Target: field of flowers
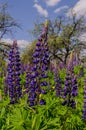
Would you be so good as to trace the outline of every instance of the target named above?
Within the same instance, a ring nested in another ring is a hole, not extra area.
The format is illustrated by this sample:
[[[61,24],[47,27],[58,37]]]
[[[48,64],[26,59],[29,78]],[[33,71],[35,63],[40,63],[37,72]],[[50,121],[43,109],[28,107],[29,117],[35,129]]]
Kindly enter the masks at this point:
[[[47,21],[46,21],[43,32],[42,33],[38,39],[35,50],[34,49],[34,54],[32,55],[33,63],[32,65],[28,64],[26,65],[22,63],[21,64],[21,60],[19,50],[17,45],[17,41],[14,41],[9,53],[9,58],[6,65],[4,60],[0,65],[0,130],[86,130],[86,68],[82,65],[81,65],[77,59],[76,55],[74,55],[72,51],[71,54],[70,54],[67,65],[62,64],[61,62],[58,66],[58,64],[50,64],[49,57],[48,43],[47,42],[48,25]]]

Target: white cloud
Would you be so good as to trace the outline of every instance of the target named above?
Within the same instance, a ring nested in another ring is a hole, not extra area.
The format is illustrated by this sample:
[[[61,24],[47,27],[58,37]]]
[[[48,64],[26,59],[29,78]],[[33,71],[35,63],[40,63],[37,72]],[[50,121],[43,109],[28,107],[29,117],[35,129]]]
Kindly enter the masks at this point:
[[[36,4],[35,3],[33,7],[36,8],[39,14],[45,17],[48,17],[48,13],[46,9],[43,9],[40,5]]]
[[[55,11],[54,9],[54,13],[57,13],[61,11],[62,10],[70,8],[66,5],[64,6],[63,6],[59,8],[58,7]]]
[[[60,2],[62,0],[45,0],[46,4],[49,6],[54,6]]]
[[[31,42],[29,42],[25,40],[17,40],[18,47],[21,49],[22,49],[26,48],[29,44]],[[9,43],[7,44],[12,44],[13,42],[13,40],[8,38],[9,39],[2,39],[1,41],[6,43],[4,44]]]
[[[79,40],[82,41],[86,41],[86,33],[84,33],[80,35]]]
[[[75,15],[76,13],[79,18],[79,16],[83,16],[86,17],[86,0],[79,0],[75,5],[73,8],[73,10],[72,10]],[[70,16],[71,12],[71,8],[68,13]]]
[[[28,46],[30,42],[29,42],[25,40],[18,40],[17,42],[19,47],[22,48],[24,48]]]

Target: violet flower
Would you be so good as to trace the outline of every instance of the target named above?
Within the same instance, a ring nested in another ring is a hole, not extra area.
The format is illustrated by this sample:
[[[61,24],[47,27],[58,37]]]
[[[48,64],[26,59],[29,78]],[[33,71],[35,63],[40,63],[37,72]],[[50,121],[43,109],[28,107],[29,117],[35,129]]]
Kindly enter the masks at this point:
[[[78,91],[77,80],[74,74],[73,60],[72,56],[72,54],[70,58],[72,59],[69,59],[69,61],[67,69],[65,82],[64,85],[65,83],[64,90],[64,95],[63,93],[64,102],[61,104],[69,106],[73,108],[76,106],[76,101],[75,103],[74,96],[75,98],[78,94]]]
[[[85,123],[86,121],[86,80],[85,78],[85,82],[84,91],[84,98],[83,96],[84,100],[83,111],[82,119]]]
[[[16,103],[19,99],[20,97],[21,99],[22,90],[21,89],[20,82],[21,78],[20,80],[21,68],[20,56],[19,53],[17,43],[18,42],[14,41],[9,53],[9,57],[8,70],[7,68],[8,72],[7,78],[8,82],[8,87],[9,91],[10,101],[12,103]]]
[[[57,66],[54,70],[54,78],[55,86],[56,96],[58,97],[62,96],[62,85],[61,80]]]
[[[32,106],[40,104],[43,105],[46,103],[44,99],[40,99],[40,94],[45,94],[46,92],[46,88],[47,84],[46,79],[48,77],[46,72],[48,69],[49,59],[49,55],[47,39],[48,26],[46,23],[44,29],[42,32],[42,33],[38,39],[38,43],[37,41],[36,46],[34,53],[32,57],[33,59],[33,64],[34,64],[31,69],[32,71],[31,75],[31,79],[28,97],[27,103],[28,101],[30,107],[31,106]],[[43,79],[45,80],[42,80]]]
[[[79,60],[76,52],[73,56],[73,66],[78,66],[79,64]]]

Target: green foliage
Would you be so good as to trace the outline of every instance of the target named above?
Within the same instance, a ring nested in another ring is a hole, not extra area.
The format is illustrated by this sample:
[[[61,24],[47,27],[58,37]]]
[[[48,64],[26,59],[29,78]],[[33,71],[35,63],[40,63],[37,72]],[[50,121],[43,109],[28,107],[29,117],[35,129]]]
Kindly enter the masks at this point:
[[[49,70],[47,76],[48,74],[48,80],[46,81],[50,84],[48,84],[48,88],[51,89],[54,85],[54,73],[50,71]],[[49,80],[50,79],[52,80]]]
[[[0,59],[0,100],[2,100],[3,92],[4,88],[3,90],[4,87],[4,84],[6,71],[6,62],[3,58],[3,61],[1,56]]]
[[[66,71],[67,70],[63,69],[59,71],[60,77],[63,84],[66,76]]]
[[[24,73],[20,75],[21,80],[20,83],[22,87],[23,88],[24,88],[26,80],[26,72],[24,72]]]
[[[32,55],[33,55],[36,44],[37,41],[33,41],[25,50],[22,54],[21,58],[22,56],[22,61],[25,63],[29,63],[27,62],[32,63]]]
[[[85,130],[86,126],[84,122],[82,120],[83,99],[84,81],[84,77],[78,78],[78,95],[79,96],[75,97],[76,104],[76,108],[72,108],[67,106],[62,106],[63,98],[59,97],[56,97],[56,93],[55,92],[52,88],[54,85],[54,73],[52,73],[49,71],[48,70],[48,76],[50,77],[45,80],[49,81],[50,85],[49,91],[47,91],[47,94],[41,96],[46,100],[46,105],[39,105],[31,107],[29,107],[26,101],[27,99],[27,95],[24,95],[20,101],[19,102],[19,103],[12,105],[13,104],[9,104],[9,98],[3,96],[2,102],[1,100],[0,102],[0,130],[39,130]],[[66,70],[64,69],[63,69],[59,71],[61,80],[64,87],[64,82],[66,74]],[[21,77],[22,81],[21,82],[21,86],[23,87],[25,83],[25,78],[26,74],[24,73]],[[76,75],[78,75],[81,68],[81,66],[77,66],[79,67],[75,67],[74,71]],[[86,69],[85,71],[84,70],[86,76]],[[3,80],[3,79],[4,78],[0,79]],[[0,92],[3,93],[3,91]]]
[[[63,99],[59,98],[56,97],[54,92],[50,91],[47,95],[44,95],[44,97],[46,100],[46,105],[42,106],[39,105],[31,108],[32,107],[28,107],[28,105],[21,100],[21,102],[20,104],[12,105],[8,104],[8,101],[4,101],[2,104],[4,103],[4,105],[0,105],[0,130],[20,130],[18,129],[25,130],[58,130],[56,129],[61,130],[81,130],[85,127],[83,122],[81,118],[82,112],[81,113],[82,108],[78,106],[77,107],[76,109],[68,108],[70,107],[62,106],[61,102],[62,104]]]
[[[79,75],[81,69],[83,69],[83,66],[79,65],[77,66],[75,66],[74,69],[74,73],[77,75]]]

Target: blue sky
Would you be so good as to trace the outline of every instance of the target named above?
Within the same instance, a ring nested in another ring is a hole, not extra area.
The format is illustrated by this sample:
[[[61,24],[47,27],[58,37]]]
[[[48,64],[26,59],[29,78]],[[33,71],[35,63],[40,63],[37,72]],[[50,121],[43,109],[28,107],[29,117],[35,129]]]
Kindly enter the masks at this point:
[[[22,40],[31,41],[33,40],[33,36],[27,32],[29,31],[27,30],[30,30],[34,28],[34,22],[37,20],[41,21],[45,21],[45,19],[49,19],[47,18],[54,20],[55,18],[56,17],[60,15],[65,15],[65,11],[68,12],[69,12],[69,11],[73,6],[74,8],[76,13],[82,9],[81,14],[82,12],[82,16],[85,13],[86,9],[85,10],[86,0],[0,0],[1,1],[0,3],[3,2],[8,2],[9,8],[8,6],[8,11],[11,16],[13,16],[14,19],[18,22],[19,22],[22,27],[22,30],[17,30],[17,32],[12,36],[10,35],[5,37],[11,39],[15,39]]]

